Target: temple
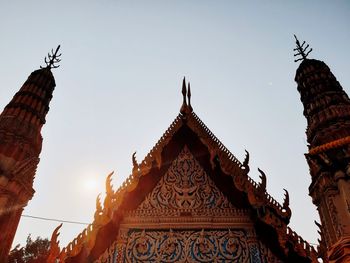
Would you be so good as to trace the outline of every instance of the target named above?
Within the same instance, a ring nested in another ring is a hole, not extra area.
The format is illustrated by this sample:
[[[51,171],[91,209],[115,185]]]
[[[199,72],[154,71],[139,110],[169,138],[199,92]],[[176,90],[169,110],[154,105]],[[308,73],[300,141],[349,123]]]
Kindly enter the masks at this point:
[[[249,155],[247,151],[245,160],[241,162],[222,144],[194,112],[191,103],[191,91],[184,79],[182,87],[183,101],[178,115],[160,139],[142,162],[138,163],[134,155],[132,173],[118,190],[114,191],[111,182],[112,173],[106,179],[106,196],[102,205],[99,196],[96,201],[96,210],[93,222],[57,256],[61,262],[253,262],[317,262],[317,251],[287,226],[291,216],[287,190],[283,204],[279,203],[266,192],[266,175],[259,169],[261,181],[257,184],[249,176]]]
[[[350,165],[350,100],[328,67],[324,62],[307,58],[311,51],[296,39],[298,61],[302,61],[297,70],[295,78],[304,108],[304,114],[307,120],[307,131],[308,151],[305,155],[309,165],[312,181],[308,191],[320,214],[321,223],[316,223],[320,229],[319,245],[315,249],[288,226],[292,214],[289,205],[289,196],[287,190],[282,205],[266,192],[267,176],[259,169],[260,181],[256,182],[250,177],[249,156],[248,151],[244,160],[238,160],[220,141],[198,117],[191,104],[191,89],[184,79],[182,86],[182,103],[178,114],[163,135],[142,161],[138,163],[134,154],[132,158],[132,173],[117,190],[111,184],[113,172],[106,177],[106,196],[102,202],[99,195],[96,200],[96,209],[93,222],[65,247],[60,249],[58,243],[58,232],[61,226],[57,227],[52,235],[50,251],[47,263],[76,263],[95,262],[99,263],[136,262],[230,262],[275,263],[287,262],[309,263],[324,262],[341,263],[350,261]],[[0,153],[0,205],[5,214],[0,214],[0,228],[6,235],[0,237],[0,244],[5,241],[6,247],[0,251],[0,263],[10,246],[23,208],[33,194],[32,184],[41,147],[40,129],[44,122],[55,83],[49,66],[33,73],[0,116],[0,142],[2,146]],[[17,147],[16,138],[23,138],[23,146]],[[39,99],[34,104],[33,99]]]

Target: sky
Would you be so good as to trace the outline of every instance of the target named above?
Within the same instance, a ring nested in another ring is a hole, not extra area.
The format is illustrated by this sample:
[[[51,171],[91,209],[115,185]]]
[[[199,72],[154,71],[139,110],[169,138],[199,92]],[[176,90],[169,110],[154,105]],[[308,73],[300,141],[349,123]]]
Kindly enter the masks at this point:
[[[346,1],[181,1],[107,1],[38,1],[0,0],[0,108],[4,108],[32,71],[44,64],[44,57],[51,48],[61,45],[62,61],[59,68],[53,70],[56,86],[42,133],[44,141],[34,185],[36,193],[25,209],[23,215],[89,223],[93,221],[96,195],[104,192],[105,178],[112,170],[115,190],[132,171],[131,155],[136,150],[139,163],[162,135],[177,115],[182,102],[181,83],[184,76],[191,82],[192,104],[195,112],[209,128],[238,159],[243,161],[245,148],[250,152],[250,176],[259,182],[258,166],[267,174],[267,191],[282,204],[285,187],[289,191],[292,214],[290,227],[310,243],[317,243],[318,234],[313,220],[319,220],[316,209],[308,195],[308,187],[311,181],[304,155],[308,151],[305,134],[306,122],[294,79],[298,63],[294,63],[293,50],[295,46],[294,34],[311,45],[313,51],[309,57],[325,61],[348,94],[350,94],[350,58],[348,48],[350,44],[350,3]],[[49,238],[59,222],[22,217],[13,244],[24,244],[28,234]],[[61,247],[65,246],[84,229],[85,225],[64,223],[60,232]]]

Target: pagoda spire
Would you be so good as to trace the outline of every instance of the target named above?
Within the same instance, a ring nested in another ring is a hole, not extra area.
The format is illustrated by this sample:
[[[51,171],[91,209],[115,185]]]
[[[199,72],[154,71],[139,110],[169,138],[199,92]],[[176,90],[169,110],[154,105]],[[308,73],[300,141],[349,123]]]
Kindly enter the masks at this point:
[[[47,68],[51,69],[53,68],[57,68],[61,65],[57,65],[61,60],[60,58],[62,54],[58,54],[59,48],[60,50],[60,46],[59,44],[54,53],[53,48],[51,51],[51,55],[49,52],[48,55],[44,60]],[[41,65],[40,68],[43,68]]]
[[[297,52],[293,55],[295,56],[293,57],[302,56],[293,61],[297,62],[298,61],[307,59],[307,56],[312,52],[312,48],[308,49],[309,48],[309,44],[308,43],[305,47],[305,40],[301,45],[296,35],[294,35],[296,42],[297,47],[293,50]]]
[[[304,108],[304,116],[306,117],[308,126],[306,131],[309,148],[312,149],[316,147],[345,137],[350,136],[350,101],[348,96],[327,65],[322,61],[311,59],[307,59],[302,62],[296,72],[295,80],[298,84],[298,88]]]
[[[0,262],[7,262],[7,258],[23,209],[34,194],[33,183],[37,167],[42,146],[41,128],[46,123],[46,116],[49,110],[49,106],[55,86],[55,81],[51,71],[52,68],[56,68],[59,46],[54,54],[52,53],[47,61],[47,67],[32,72],[23,85],[4,109],[0,116],[0,198],[2,201],[0,203]]]
[[[304,115],[307,120],[307,128],[306,132],[309,150],[306,156],[312,180],[309,189],[309,194],[317,208],[321,221],[321,235],[319,256],[326,262],[350,262],[350,214],[348,205],[350,198],[350,99],[327,65],[322,61],[306,58],[311,51],[305,52],[308,47],[303,48],[304,42],[301,46],[297,41],[298,50],[303,60],[297,69],[295,78],[304,108]]]

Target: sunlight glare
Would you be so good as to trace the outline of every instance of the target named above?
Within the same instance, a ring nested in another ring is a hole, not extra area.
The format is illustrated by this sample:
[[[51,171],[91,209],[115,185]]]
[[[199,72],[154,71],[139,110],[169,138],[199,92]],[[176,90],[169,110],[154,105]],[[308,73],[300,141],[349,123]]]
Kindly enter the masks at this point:
[[[94,178],[86,178],[84,182],[84,186],[85,190],[89,191],[93,191],[97,189],[97,180]]]

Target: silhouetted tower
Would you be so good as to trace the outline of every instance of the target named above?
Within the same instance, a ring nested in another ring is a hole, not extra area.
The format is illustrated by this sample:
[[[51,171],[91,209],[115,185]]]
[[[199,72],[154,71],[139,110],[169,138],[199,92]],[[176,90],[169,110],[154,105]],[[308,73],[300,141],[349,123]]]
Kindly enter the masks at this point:
[[[33,72],[3,111],[0,116],[0,262],[7,262],[8,254],[12,244],[23,209],[34,195],[33,182],[39,160],[39,156],[42,146],[41,128],[45,123],[45,117],[49,110],[49,105],[55,85],[55,81],[50,68],[56,68],[55,63],[59,62],[58,47],[55,53],[49,54],[49,58],[45,59],[46,67]]]
[[[312,181],[309,187],[309,193],[318,210],[321,220],[320,231],[321,237],[319,249],[319,253],[325,262],[350,262],[350,256],[350,135],[350,100],[326,64],[322,61],[306,58],[311,50],[307,52],[308,46],[304,47],[305,41],[301,46],[298,39],[296,50],[301,57],[295,61],[303,60],[296,72],[295,78],[304,108],[304,115],[307,120],[307,128],[306,132],[309,152],[305,155],[310,168]]]

